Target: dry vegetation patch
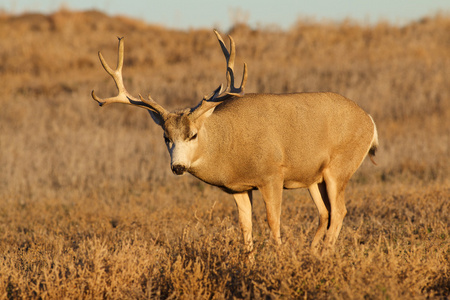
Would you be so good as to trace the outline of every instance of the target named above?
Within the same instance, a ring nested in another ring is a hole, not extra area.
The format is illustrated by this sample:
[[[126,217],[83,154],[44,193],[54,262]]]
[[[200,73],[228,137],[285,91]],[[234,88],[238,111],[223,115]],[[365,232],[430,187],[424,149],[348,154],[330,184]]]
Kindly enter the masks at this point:
[[[223,60],[211,30],[173,31],[121,17],[112,18],[101,13],[61,11],[51,15],[0,15],[0,80],[2,88],[0,116],[0,298],[220,298],[306,298],[367,299],[448,298],[450,294],[450,180],[449,148],[450,142],[450,17],[438,15],[401,27],[381,23],[371,27],[346,22],[337,24],[299,23],[286,32],[237,26],[231,32],[238,45],[238,67],[244,59],[249,65],[248,92],[334,91],[351,98],[373,115],[378,126],[381,145],[377,158],[378,167],[365,162],[350,183],[347,193],[348,214],[335,253],[323,258],[314,257],[308,249],[318,222],[316,208],[305,191],[285,192],[282,219],[283,246],[275,247],[270,243],[263,202],[256,193],[254,211],[255,264],[249,264],[243,251],[235,206],[231,197],[188,176],[176,177],[171,174],[162,135],[145,112],[122,106],[99,109],[88,93],[94,88],[108,95],[114,93],[114,87],[98,62],[97,51],[101,50],[108,61],[115,61],[115,36],[126,36],[125,80],[131,94],[149,93],[169,108],[193,106],[223,80]]]

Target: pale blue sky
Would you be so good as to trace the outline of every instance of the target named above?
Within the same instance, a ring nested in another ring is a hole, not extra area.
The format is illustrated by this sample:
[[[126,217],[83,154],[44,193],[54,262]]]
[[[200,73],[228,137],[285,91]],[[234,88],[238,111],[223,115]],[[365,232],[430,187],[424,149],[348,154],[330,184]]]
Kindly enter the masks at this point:
[[[78,10],[96,9],[111,15],[123,15],[143,20],[149,23],[158,24],[174,28],[186,29],[203,27],[207,28],[216,27],[226,31],[234,21],[245,21],[252,26],[275,24],[284,29],[288,28],[301,18],[312,18],[316,20],[341,20],[347,17],[359,21],[373,23],[383,19],[395,24],[401,24],[440,12],[450,14],[450,0],[308,0],[278,0],[274,1],[258,0],[223,0],[219,1],[197,0],[184,1],[180,0],[160,0],[156,1],[132,0],[64,0],[2,0],[0,4],[0,10],[17,14],[25,12],[41,12],[46,13],[55,11],[62,7]]]

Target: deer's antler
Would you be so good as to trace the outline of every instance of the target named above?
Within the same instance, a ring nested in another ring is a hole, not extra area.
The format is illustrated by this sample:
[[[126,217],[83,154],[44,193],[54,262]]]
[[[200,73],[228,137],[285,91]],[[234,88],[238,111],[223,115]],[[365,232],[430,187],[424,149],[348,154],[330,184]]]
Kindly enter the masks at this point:
[[[114,70],[108,65],[101,52],[98,53],[101,63],[106,72],[112,77],[118,90],[118,94],[116,96],[108,98],[100,98],[95,95],[94,90],[91,93],[93,99],[98,102],[100,106],[112,103],[121,103],[133,105],[141,107],[156,113],[163,117],[167,114],[167,111],[160,105],[153,100],[149,94],[148,100],[144,99],[140,94],[138,99],[129,94],[124,85],[122,76],[122,72],[124,53],[124,43],[123,38],[119,38],[117,66],[115,70]]]
[[[242,97],[244,94],[245,85],[247,80],[248,74],[247,69],[247,65],[248,64],[244,63],[244,67],[242,79],[240,87],[234,87],[235,75],[234,71],[235,53],[235,43],[233,39],[230,35],[228,36],[230,40],[230,50],[229,52],[221,36],[216,29],[214,32],[215,33],[227,62],[227,71],[226,75],[227,81],[227,85],[224,90],[222,85],[211,94],[204,97],[204,101],[213,101],[215,102],[224,100],[230,96],[235,96]]]
[[[218,40],[227,62],[227,71],[226,75],[227,81],[227,86],[225,90],[219,96],[219,97],[223,95],[243,96],[248,74],[247,73],[247,65],[248,64],[244,63],[243,75],[240,87],[236,88],[234,85],[235,76],[234,73],[235,51],[235,43],[233,39],[230,35],[228,36],[230,40],[230,51],[226,48],[225,43],[220,35],[217,30],[213,30]]]
[[[244,63],[243,75],[240,87],[235,87],[235,75],[234,71],[235,53],[235,43],[233,39],[230,35],[228,36],[230,40],[230,50],[229,52],[221,36],[216,29],[213,33],[215,33],[227,62],[227,71],[226,75],[227,81],[227,85],[225,89],[223,89],[223,85],[221,85],[214,91],[209,95],[205,96],[198,106],[194,109],[195,111],[195,115],[200,115],[204,112],[216,106],[225,100],[232,96],[243,97],[248,74],[247,69],[247,65],[248,64]]]

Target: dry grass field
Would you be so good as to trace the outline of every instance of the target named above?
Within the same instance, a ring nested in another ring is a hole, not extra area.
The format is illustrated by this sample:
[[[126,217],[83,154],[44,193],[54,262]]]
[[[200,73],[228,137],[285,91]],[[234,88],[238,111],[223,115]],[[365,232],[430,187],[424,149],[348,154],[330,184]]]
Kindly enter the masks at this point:
[[[224,60],[212,30],[173,31],[122,17],[110,17],[98,12],[72,12],[63,10],[51,15],[0,15],[0,299],[34,298],[41,299],[85,298],[124,299],[162,298],[203,299],[449,299],[450,289],[450,16],[436,15],[401,27],[383,23],[368,27],[348,21],[340,23],[321,23],[302,21],[286,31],[265,27],[255,29],[239,23],[230,31],[237,44],[237,73],[245,60],[249,66],[248,92],[334,91],[354,100],[374,117],[379,129],[380,148],[376,158],[378,166],[365,161],[347,188],[347,214],[335,253],[319,258],[310,253],[309,246],[318,224],[316,209],[306,190],[285,191],[282,213],[282,246],[276,247],[271,243],[261,196],[256,192],[254,203],[254,237],[257,250],[254,265],[246,262],[234,201],[232,197],[187,175],[180,177],[172,175],[161,131],[143,110],[121,105],[100,108],[89,96],[93,88],[100,97],[113,95],[116,88],[97,60],[98,49],[112,65],[116,58],[117,36],[125,36],[125,84],[133,95],[149,93],[169,109],[193,106],[225,80]]]

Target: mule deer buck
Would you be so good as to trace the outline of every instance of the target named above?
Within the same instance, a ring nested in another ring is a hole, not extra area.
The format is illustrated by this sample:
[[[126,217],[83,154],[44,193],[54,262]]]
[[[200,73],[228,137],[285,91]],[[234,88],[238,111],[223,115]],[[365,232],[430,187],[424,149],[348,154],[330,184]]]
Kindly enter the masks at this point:
[[[122,77],[124,50],[124,41],[119,37],[118,61],[116,70],[110,68],[99,51],[99,56],[102,66],[114,80],[118,90],[118,96],[104,99],[97,97],[92,90],[92,96],[101,106],[110,103],[122,103],[134,105],[148,110],[154,122],[162,128],[165,142],[171,158],[171,168],[174,174],[181,175],[186,172],[211,185],[219,187],[234,196],[237,207],[246,250],[252,251],[252,190],[259,189],[265,202],[268,223],[275,243],[281,243],[280,230],[280,220],[283,189],[307,188],[319,212],[319,225],[311,246],[316,252],[324,240],[324,249],[334,248],[346,213],[344,190],[350,178],[368,154],[372,160],[378,144],[377,130],[373,119],[356,104],[340,95],[333,93],[251,94],[243,94],[247,76],[247,67],[245,63],[240,87],[235,87],[234,61],[235,57],[235,44],[231,36],[229,51],[218,31],[214,31],[227,61],[227,87],[221,86],[194,107],[174,112],[169,112],[149,96],[148,99],[134,97],[126,91]]]

